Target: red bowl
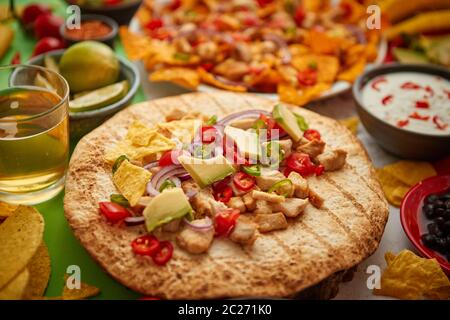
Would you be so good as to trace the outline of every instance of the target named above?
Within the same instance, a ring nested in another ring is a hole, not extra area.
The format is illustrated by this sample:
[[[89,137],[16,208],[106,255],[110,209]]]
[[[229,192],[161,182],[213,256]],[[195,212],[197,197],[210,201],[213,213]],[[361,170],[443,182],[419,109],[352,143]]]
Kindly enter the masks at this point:
[[[426,233],[426,222],[428,221],[422,212],[422,207],[424,200],[424,198],[430,194],[442,192],[450,187],[450,175],[444,176],[436,176],[428,178],[420,182],[408,191],[401,204],[400,212],[401,224],[407,236],[421,254],[427,258],[435,258],[447,275],[450,275],[450,263],[442,256],[433,250],[426,247],[421,240],[421,234]]]

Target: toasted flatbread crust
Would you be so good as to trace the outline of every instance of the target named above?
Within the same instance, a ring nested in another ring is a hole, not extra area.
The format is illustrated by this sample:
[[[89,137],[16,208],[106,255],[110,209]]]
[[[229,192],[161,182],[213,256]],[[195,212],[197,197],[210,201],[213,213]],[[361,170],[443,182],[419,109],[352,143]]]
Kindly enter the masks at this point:
[[[339,271],[351,268],[373,253],[377,248],[388,217],[388,207],[366,152],[356,137],[336,121],[298,107],[295,111],[304,116],[313,128],[318,129],[328,146],[345,149],[348,153],[347,163],[343,169],[308,179],[311,189],[324,197],[324,206],[320,210],[309,205],[301,218],[290,220],[288,229],[259,236],[252,249],[244,248],[226,239],[216,239],[207,254],[192,255],[176,247],[171,261],[164,267],[157,266],[145,257],[133,255],[130,245],[131,241],[145,232],[144,227],[119,227],[108,224],[98,212],[98,201],[108,201],[110,193],[117,193],[112,181],[111,168],[103,159],[105,151],[125,136],[129,125],[136,120],[144,121],[150,126],[163,121],[172,108],[196,111],[220,117],[246,109],[261,109],[272,110],[275,102],[249,94],[224,93],[195,93],[155,100],[134,105],[121,112],[82,139],[73,154],[67,178],[65,201],[65,214],[76,236],[94,259],[119,282],[132,289],[141,293],[168,299],[188,299],[260,296],[282,297],[291,296]]]

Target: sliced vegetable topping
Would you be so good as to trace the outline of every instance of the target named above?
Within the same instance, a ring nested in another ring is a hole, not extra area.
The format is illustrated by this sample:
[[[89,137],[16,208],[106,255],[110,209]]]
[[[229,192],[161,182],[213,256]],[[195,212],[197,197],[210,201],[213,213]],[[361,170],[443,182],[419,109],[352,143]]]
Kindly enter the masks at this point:
[[[278,141],[270,141],[265,147],[265,158],[267,159],[262,159],[263,164],[272,166],[273,167],[278,167],[280,163],[284,160],[284,151],[281,147]]]
[[[235,186],[239,189],[243,191],[247,191],[251,189],[255,186],[256,182],[255,178],[252,176],[244,172],[238,172],[233,178],[233,182]]]
[[[144,235],[133,240],[131,244],[133,252],[138,255],[148,256],[152,256],[156,253],[161,249],[159,240],[155,237],[151,235]]]
[[[171,180],[170,179],[166,179],[161,185],[159,189],[159,192],[163,192],[166,189],[174,188],[176,187],[175,183]]]
[[[152,258],[153,262],[158,265],[162,266],[166,264],[171,258],[173,254],[173,246],[170,241],[163,241],[161,242],[160,243],[160,250],[153,255]]]
[[[227,209],[217,213],[215,217],[215,235],[218,236],[228,236],[231,232],[235,226],[236,222],[240,215],[240,213],[238,209]]]
[[[122,163],[122,162],[126,160],[129,161],[129,159],[126,155],[122,155],[118,157],[114,163],[112,167],[112,173],[114,174],[120,166]]]
[[[178,157],[187,153],[186,151],[182,150],[168,150],[170,151],[166,151],[161,157],[159,161],[159,166],[163,167],[171,165],[176,165],[180,164],[178,160]]]
[[[219,202],[227,203],[231,198],[233,194],[233,191],[231,187],[227,185],[228,186],[226,186],[219,190],[215,190],[214,193],[214,197],[216,201],[221,201]]]
[[[305,120],[303,116],[299,115],[294,113],[295,117],[297,118],[297,122],[299,127],[302,131],[304,131],[308,130],[309,126]]]
[[[130,205],[128,201],[123,195],[119,194],[111,194],[110,197],[111,202],[115,203],[124,207],[129,207]]]
[[[319,132],[317,130],[313,129],[309,129],[305,131],[303,136],[307,139],[311,141],[314,140],[321,140],[321,136]]]
[[[300,153],[292,153],[287,159],[286,163],[289,169],[298,173],[303,176],[308,176],[316,173],[316,166],[312,162],[309,155],[308,154]]]
[[[209,126],[212,126],[216,124],[217,123],[217,119],[218,119],[216,115],[211,116],[208,120],[207,120],[205,124]]]
[[[292,193],[293,185],[292,181],[289,179],[285,179],[276,183],[271,187],[269,188],[268,192],[271,193],[275,193],[279,195],[281,195],[285,197],[289,197]]]
[[[201,131],[201,138],[203,143],[207,143],[208,144],[214,142],[218,133],[217,134],[217,129],[212,126],[202,126]]]
[[[127,209],[116,203],[110,202],[100,202],[99,205],[100,211],[107,219],[109,221],[113,223],[116,223],[121,221],[127,217],[131,216],[131,214]]]
[[[246,173],[252,176],[260,176],[261,174],[261,167],[258,165],[252,165],[250,166],[242,166],[241,169]]]

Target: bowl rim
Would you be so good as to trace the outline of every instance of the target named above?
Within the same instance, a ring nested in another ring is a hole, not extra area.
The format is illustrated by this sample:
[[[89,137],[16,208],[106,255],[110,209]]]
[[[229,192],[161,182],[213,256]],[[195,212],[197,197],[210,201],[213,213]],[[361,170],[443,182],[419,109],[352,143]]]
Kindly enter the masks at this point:
[[[408,134],[419,137],[424,137],[442,139],[446,139],[450,138],[450,134],[443,135],[428,133],[422,133],[414,131],[402,129],[374,115],[367,109],[362,100],[362,91],[369,81],[381,75],[402,72],[413,72],[434,75],[438,75],[450,81],[450,71],[443,67],[429,64],[412,64],[390,63],[385,65],[375,66],[365,71],[356,79],[352,89],[352,94],[357,106],[362,109],[373,118],[382,123],[399,133]]]
[[[403,198],[400,208],[400,219],[402,227],[409,240],[420,253],[423,256],[430,259],[436,259],[439,264],[446,274],[450,275],[450,262],[441,262],[441,261],[435,258],[439,256],[435,251],[426,247],[421,243],[420,238],[420,233],[418,238],[416,237],[410,228],[408,224],[412,219],[408,213],[411,212],[407,209],[411,207],[412,196],[419,190],[426,187],[432,183],[437,180],[442,180],[450,182],[450,175],[440,175],[427,178],[421,181],[412,187]],[[417,219],[420,213],[416,212],[417,216],[415,220],[417,225]],[[420,198],[420,204],[424,198]]]
[[[88,111],[80,112],[69,112],[69,117],[74,120],[79,120],[92,117],[99,116],[106,116],[112,113],[122,106],[125,103],[131,100],[136,93],[139,87],[140,83],[140,75],[138,70],[136,66],[125,58],[115,54],[119,61],[121,69],[129,69],[133,75],[134,79],[130,85],[130,87],[126,95],[121,99],[112,104],[105,107]],[[38,60],[43,59],[44,55],[58,56],[62,55],[66,49],[60,49],[47,52],[36,56],[27,61],[26,64],[34,64]]]
[[[66,24],[64,23],[61,25],[59,30],[60,34],[63,38],[73,42],[90,41],[96,41],[101,42],[108,41],[113,39],[117,36],[119,27],[117,22],[111,18],[107,16],[99,14],[81,14],[80,19],[81,23],[83,21],[99,20],[104,23],[111,27],[111,32],[106,35],[102,37],[98,38],[86,39],[76,39],[69,36],[65,33],[66,28]]]
[[[136,5],[141,5],[143,1],[144,0],[137,0],[116,5],[112,6],[105,6],[99,7],[85,6],[74,3],[73,4],[71,0],[66,0],[64,1],[70,5],[76,5],[80,7],[81,9],[84,8],[91,10],[104,11],[117,11],[122,9],[126,9],[132,7]]]

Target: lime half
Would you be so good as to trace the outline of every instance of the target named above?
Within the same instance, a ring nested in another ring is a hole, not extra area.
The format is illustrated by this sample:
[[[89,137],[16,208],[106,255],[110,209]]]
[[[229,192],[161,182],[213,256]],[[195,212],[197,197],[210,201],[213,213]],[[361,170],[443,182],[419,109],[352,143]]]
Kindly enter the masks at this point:
[[[128,91],[129,86],[127,80],[126,80],[110,85],[101,88],[82,95],[74,99],[69,102],[69,107],[71,112],[81,112],[93,110],[101,108],[116,102],[126,95]]]

